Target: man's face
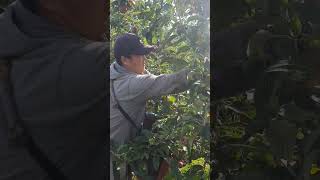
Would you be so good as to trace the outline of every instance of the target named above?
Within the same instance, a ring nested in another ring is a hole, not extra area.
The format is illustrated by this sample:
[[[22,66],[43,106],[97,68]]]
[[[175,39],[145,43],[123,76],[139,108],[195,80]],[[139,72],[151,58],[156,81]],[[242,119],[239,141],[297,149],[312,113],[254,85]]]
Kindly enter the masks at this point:
[[[138,74],[144,74],[145,68],[146,57],[143,55],[131,55],[130,58],[126,58],[124,59],[126,60],[122,61],[125,68],[126,67],[129,71],[134,72]]]

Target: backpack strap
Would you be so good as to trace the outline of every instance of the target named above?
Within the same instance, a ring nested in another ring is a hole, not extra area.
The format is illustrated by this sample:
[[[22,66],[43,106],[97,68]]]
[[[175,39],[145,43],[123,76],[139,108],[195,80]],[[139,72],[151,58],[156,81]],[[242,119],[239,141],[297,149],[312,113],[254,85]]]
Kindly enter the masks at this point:
[[[131,126],[134,126],[138,131],[139,132],[141,131],[141,127],[140,129],[133,120],[125,111],[120,104],[116,96],[114,88],[114,80],[111,80],[111,84],[112,92],[114,98],[116,102],[116,105],[119,110],[124,117],[133,125]]]
[[[37,146],[32,137],[21,118],[19,116],[15,102],[13,91],[13,88],[10,76],[10,72],[11,66],[10,61],[5,61],[7,60],[0,59],[0,102],[3,109],[4,116],[8,123],[8,130],[9,146],[22,147],[26,148],[29,154],[39,165],[48,175],[51,180],[65,180],[67,179],[63,173],[50,161],[42,150]]]

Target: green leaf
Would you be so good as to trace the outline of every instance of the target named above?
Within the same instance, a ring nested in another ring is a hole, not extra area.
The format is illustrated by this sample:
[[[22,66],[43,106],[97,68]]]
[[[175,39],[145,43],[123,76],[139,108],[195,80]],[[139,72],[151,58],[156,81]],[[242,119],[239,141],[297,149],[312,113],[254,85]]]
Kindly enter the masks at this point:
[[[183,167],[179,169],[182,174],[186,174],[188,172],[193,168],[196,166],[199,166],[204,167],[205,163],[205,159],[201,157],[201,158],[196,159],[191,161],[191,163],[187,164]]]
[[[173,104],[174,103],[176,102],[176,98],[173,96],[167,96],[168,101]]]
[[[300,140],[304,139],[304,135],[303,132],[299,131],[298,132],[296,136],[297,139]]]
[[[242,128],[244,127],[235,127],[223,126],[221,127],[220,128],[220,136],[222,137],[226,137],[231,138],[238,139],[242,138],[245,133],[244,129]]]
[[[190,48],[188,45],[184,45],[184,46],[179,47],[177,51],[177,54],[188,51]]]
[[[195,15],[188,17],[186,24],[187,22],[187,24],[191,22],[192,21],[198,21],[200,19],[199,15]]]
[[[302,31],[302,24],[300,18],[298,16],[294,16],[291,21],[290,23],[292,30],[293,35],[296,36],[300,35]]]
[[[302,179],[309,180],[310,178],[310,172],[312,169],[312,164],[317,161],[317,157],[319,156],[320,151],[318,150],[314,150],[310,152],[311,153],[306,154],[304,159],[303,160],[303,165],[300,172],[300,176],[304,178]]]
[[[310,171],[310,175],[314,175],[318,173],[319,171],[320,173],[320,169],[316,164],[312,164],[312,167]]]

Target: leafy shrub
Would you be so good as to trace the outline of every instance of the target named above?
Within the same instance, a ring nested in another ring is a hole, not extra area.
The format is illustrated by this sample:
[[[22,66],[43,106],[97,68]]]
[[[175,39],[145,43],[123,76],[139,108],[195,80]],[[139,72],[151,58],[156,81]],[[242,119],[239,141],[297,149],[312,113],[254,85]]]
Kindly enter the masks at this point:
[[[214,102],[215,117],[211,132],[213,136],[211,140],[212,176],[216,179],[245,179],[300,180],[319,179],[318,169],[319,163],[319,149],[318,145],[319,135],[320,105],[319,96],[319,70],[320,66],[319,55],[319,44],[320,32],[318,28],[319,14],[315,10],[320,7],[318,1],[274,0],[245,0],[236,2],[232,0],[217,0],[213,20],[216,31],[227,31],[231,28],[254,21],[259,27],[257,32],[251,32],[247,42],[238,49],[247,49],[246,55],[241,61],[246,62],[263,62],[262,71],[255,73],[256,83],[250,92],[242,92],[238,96],[225,98]],[[239,39],[242,34],[247,32],[239,32]],[[225,17],[231,13],[231,17]]]

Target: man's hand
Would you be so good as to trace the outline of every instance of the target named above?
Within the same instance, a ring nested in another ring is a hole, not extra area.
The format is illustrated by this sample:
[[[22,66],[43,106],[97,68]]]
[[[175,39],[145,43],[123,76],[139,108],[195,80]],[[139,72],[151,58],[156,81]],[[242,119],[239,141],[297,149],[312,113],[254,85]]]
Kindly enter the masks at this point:
[[[197,72],[193,70],[190,70],[187,75],[187,78],[188,82],[193,83],[201,79],[202,76],[201,73]]]
[[[187,80],[192,83],[193,83],[201,79],[202,79],[203,75],[202,75],[203,73],[198,71],[197,69],[190,67],[189,67],[187,76]],[[205,69],[210,70],[210,61],[208,57],[206,57],[203,59],[203,63],[200,64],[203,65]]]

